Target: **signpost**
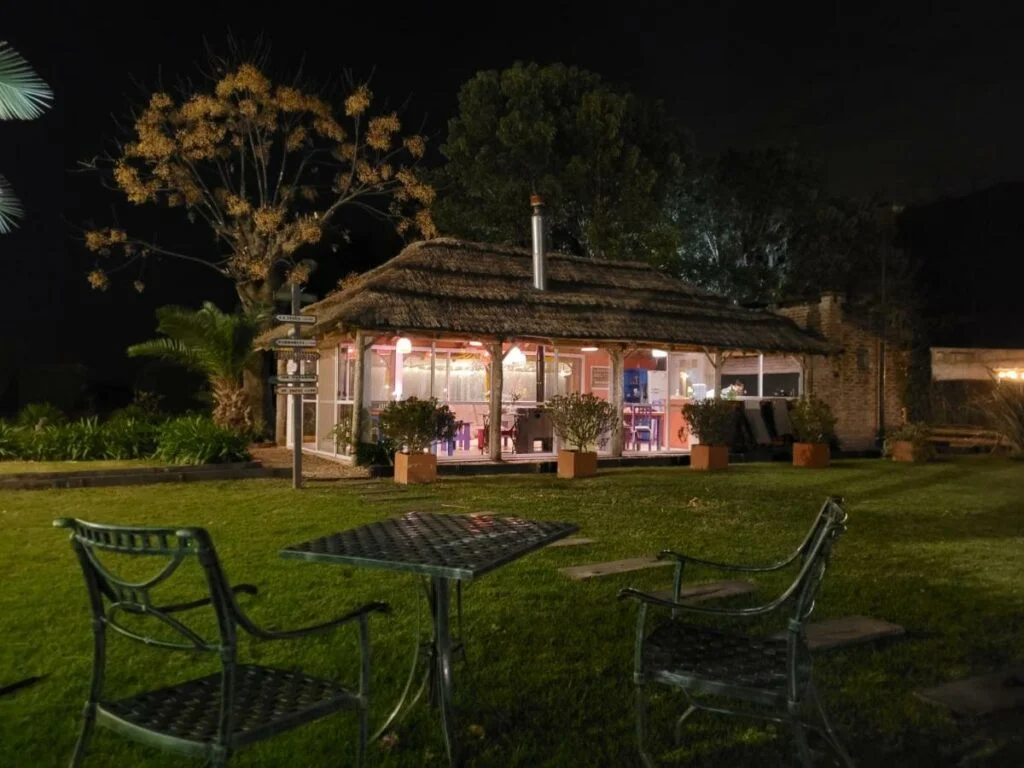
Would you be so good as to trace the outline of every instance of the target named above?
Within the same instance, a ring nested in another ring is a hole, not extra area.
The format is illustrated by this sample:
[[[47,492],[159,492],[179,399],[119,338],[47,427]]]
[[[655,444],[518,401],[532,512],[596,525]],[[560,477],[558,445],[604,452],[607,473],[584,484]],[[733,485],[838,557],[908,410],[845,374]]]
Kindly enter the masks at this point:
[[[289,360],[287,375],[271,377],[276,393],[290,397],[292,409],[293,471],[293,489],[302,488],[302,443],[303,435],[302,412],[302,395],[317,395],[316,383],[318,378],[316,374],[304,374],[299,372],[301,361],[316,361],[320,355],[315,350],[316,340],[299,338],[301,327],[316,324],[316,316],[301,314],[301,300],[314,298],[306,294],[302,294],[298,285],[292,284],[289,296],[291,303],[291,313],[274,315],[278,322],[292,324],[287,337],[275,339],[273,343],[277,358]]]

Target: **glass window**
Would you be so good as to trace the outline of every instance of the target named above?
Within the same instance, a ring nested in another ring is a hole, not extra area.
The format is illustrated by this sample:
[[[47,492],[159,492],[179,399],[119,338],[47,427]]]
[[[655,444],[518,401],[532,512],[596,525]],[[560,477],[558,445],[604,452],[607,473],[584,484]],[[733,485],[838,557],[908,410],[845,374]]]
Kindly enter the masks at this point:
[[[371,372],[370,401],[385,401],[392,400],[394,396],[395,378],[394,374],[395,356],[394,350],[374,349],[370,350],[369,359]]]
[[[536,401],[536,357],[528,356],[522,364],[510,364],[506,361],[503,365],[503,401]]]
[[[558,371],[555,370],[555,356],[545,356],[545,397],[551,397],[556,394],[563,395],[581,391],[582,373],[582,359],[577,357],[558,357]]]
[[[669,392],[671,396],[686,397],[697,399],[703,399],[712,387],[705,368],[709,367],[703,355],[696,353],[684,355],[672,356],[668,359],[669,385]]]
[[[448,377],[448,402],[485,402],[487,398],[488,385],[487,370],[487,362],[482,356],[470,353],[460,353],[454,352],[450,354]]]
[[[430,399],[431,353],[427,352],[413,352],[403,355],[402,398],[415,397],[421,399]]]
[[[796,397],[799,393],[799,380],[800,376],[799,372],[791,372],[787,373],[764,373],[764,381],[765,395],[776,397]]]
[[[448,402],[448,392],[449,387],[448,383],[449,353],[446,351],[440,351],[435,353],[435,368],[433,396],[443,402]]]

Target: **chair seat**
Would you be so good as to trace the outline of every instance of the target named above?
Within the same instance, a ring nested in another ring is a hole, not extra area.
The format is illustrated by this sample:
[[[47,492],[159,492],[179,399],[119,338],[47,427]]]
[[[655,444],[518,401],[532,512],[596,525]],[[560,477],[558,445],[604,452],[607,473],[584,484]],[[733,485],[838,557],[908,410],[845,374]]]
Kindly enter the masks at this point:
[[[264,736],[306,723],[334,710],[361,707],[362,703],[356,694],[331,681],[311,677],[295,672],[253,665],[238,665],[233,712],[233,741],[235,746],[256,740]],[[99,703],[99,710],[137,728],[189,742],[210,742],[216,738],[220,708],[222,675],[218,673],[124,699]]]
[[[696,692],[727,695],[763,703],[772,703],[786,694],[787,672],[787,645],[785,640],[731,634],[670,619],[657,626],[645,641],[643,650],[644,668],[655,680]]]

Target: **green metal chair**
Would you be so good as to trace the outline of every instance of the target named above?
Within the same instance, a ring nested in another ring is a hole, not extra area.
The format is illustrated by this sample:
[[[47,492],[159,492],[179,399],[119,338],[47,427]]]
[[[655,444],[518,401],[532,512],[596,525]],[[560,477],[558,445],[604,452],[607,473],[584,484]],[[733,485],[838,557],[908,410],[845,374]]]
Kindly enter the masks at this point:
[[[134,527],[96,524],[62,517],[53,525],[71,530],[70,541],[83,570],[91,608],[94,639],[93,675],[82,728],[70,765],[79,766],[95,724],[107,727],[139,742],[205,760],[212,766],[224,766],[237,749],[345,708],[359,712],[358,765],[366,761],[370,664],[368,619],[373,612],[388,612],[387,604],[375,601],[333,620],[299,629],[276,631],[262,629],[250,620],[235,600],[235,592],[257,592],[250,584],[230,587],[207,531],[197,528]],[[262,640],[296,639],[351,623],[358,622],[361,657],[358,689],[353,691],[332,681],[314,678],[295,671],[237,663],[238,628]],[[120,699],[104,698],[107,630],[155,647],[184,651],[216,653],[222,666],[218,673]],[[168,580],[183,563],[196,557],[208,588],[208,597],[171,605],[153,605],[150,590]],[[134,582],[116,574],[100,560],[109,554],[157,558],[161,563],[153,576]],[[212,607],[217,627],[215,638],[206,639],[184,620],[188,612],[201,607]],[[146,619],[164,630],[160,635],[134,625]],[[134,616],[134,624],[127,627],[121,617]]]
[[[656,683],[683,691],[688,707],[676,722],[675,737],[680,743],[683,723],[698,710],[750,717],[789,725],[794,733],[799,761],[805,766],[813,765],[805,729],[819,733],[840,763],[848,768],[854,765],[828,720],[812,677],[812,663],[806,640],[805,623],[812,610],[836,540],[845,532],[847,516],[840,498],[827,499],[804,541],[789,557],[767,566],[747,566],[718,563],[673,552],[662,552],[662,557],[677,560],[673,599],[667,599],[631,588],[621,590],[618,596],[639,601],[634,658],[634,680],[636,688],[636,729],[641,762],[649,768],[655,764],[644,743],[647,729],[647,684]],[[763,573],[780,570],[799,561],[800,569],[794,580],[780,596],[764,605],[732,609],[698,606],[679,601],[683,570],[687,563],[738,572]],[[784,638],[728,632],[684,620],[687,614],[715,619],[751,619],[777,613],[787,616]],[[656,625],[649,635],[646,630],[648,606],[671,609],[670,616]]]

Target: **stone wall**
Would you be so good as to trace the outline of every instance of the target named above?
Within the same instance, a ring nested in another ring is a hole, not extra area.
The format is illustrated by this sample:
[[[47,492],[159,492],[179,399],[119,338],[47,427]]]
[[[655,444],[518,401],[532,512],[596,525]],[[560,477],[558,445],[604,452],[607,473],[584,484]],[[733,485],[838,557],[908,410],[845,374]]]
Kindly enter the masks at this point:
[[[816,303],[781,307],[776,311],[794,320],[800,327],[817,332],[837,347],[837,352],[827,357],[809,356],[806,361],[804,391],[827,402],[837,418],[837,436],[844,450],[862,450],[876,447],[880,425],[879,420],[880,339],[874,333],[845,316],[842,299],[827,293]],[[906,362],[904,352],[888,346],[885,357],[884,421],[889,429],[904,423],[900,393]]]

